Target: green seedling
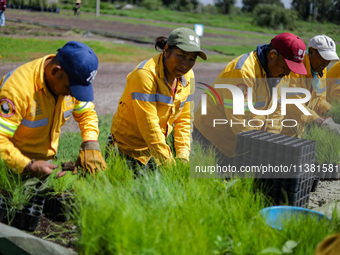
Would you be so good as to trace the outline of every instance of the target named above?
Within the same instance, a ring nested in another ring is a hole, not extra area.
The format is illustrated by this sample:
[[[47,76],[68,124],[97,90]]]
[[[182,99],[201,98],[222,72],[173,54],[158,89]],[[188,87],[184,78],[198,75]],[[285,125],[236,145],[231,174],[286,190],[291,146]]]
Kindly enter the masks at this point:
[[[61,170],[59,168],[55,170],[54,170],[52,174],[46,178],[46,180],[42,182],[42,184],[39,189],[40,192],[47,193],[48,195],[56,197],[56,196],[60,196],[64,194],[72,193],[73,187],[73,186],[79,178],[79,174],[74,174],[70,171],[66,172],[65,176],[59,177],[57,176],[57,172]]]
[[[35,178],[30,179],[26,179],[26,177],[19,174],[15,173],[7,168],[1,160],[0,165],[0,188],[7,194],[4,197],[7,207],[9,223],[13,220],[16,211],[21,210],[27,205],[35,193],[36,192],[35,188],[39,182],[39,180]]]
[[[334,122],[339,123],[340,123],[340,101],[338,102],[332,102],[332,106],[331,110],[327,112],[327,116],[329,116],[333,118]]]
[[[317,143],[316,148],[316,157],[315,162],[321,165],[324,164],[340,164],[340,139],[339,135],[332,133],[327,130],[320,127],[313,125],[311,125],[306,128],[302,138],[318,142]]]

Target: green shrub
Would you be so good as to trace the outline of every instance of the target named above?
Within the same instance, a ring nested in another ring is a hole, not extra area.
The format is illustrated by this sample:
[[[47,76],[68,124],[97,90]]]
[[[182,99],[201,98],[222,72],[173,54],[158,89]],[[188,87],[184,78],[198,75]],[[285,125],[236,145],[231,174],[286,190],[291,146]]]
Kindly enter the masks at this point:
[[[293,30],[295,27],[295,22],[297,19],[297,14],[295,11],[286,9],[278,6],[272,5],[262,4],[258,4],[254,10],[253,22],[258,26],[267,27],[275,29],[286,29]]]
[[[142,6],[148,10],[159,10],[162,6],[162,1],[160,0],[143,0],[142,2]]]

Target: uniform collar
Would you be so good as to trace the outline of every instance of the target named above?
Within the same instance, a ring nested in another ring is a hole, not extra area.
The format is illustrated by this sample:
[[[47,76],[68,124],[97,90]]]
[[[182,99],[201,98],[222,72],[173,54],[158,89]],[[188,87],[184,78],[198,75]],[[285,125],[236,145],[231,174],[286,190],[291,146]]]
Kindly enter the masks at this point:
[[[257,46],[257,50],[256,48],[258,58],[259,58],[260,63],[266,74],[268,77],[267,60],[266,56],[267,50],[269,45],[267,44],[264,44]]]
[[[268,66],[267,56],[267,52],[269,45],[270,44],[263,44],[258,46],[257,47],[256,52],[261,65],[266,77],[268,77],[268,71],[267,64]],[[278,78],[274,81],[273,79],[275,78],[270,78],[272,82],[268,82],[268,84],[270,88],[275,87],[279,84],[282,78]],[[270,92],[271,94],[271,89]]]
[[[44,66],[46,59],[55,57],[57,55],[53,54],[51,54],[42,58],[40,62],[40,65],[36,71],[36,85],[38,90],[43,90],[46,95],[48,90],[44,77]]]

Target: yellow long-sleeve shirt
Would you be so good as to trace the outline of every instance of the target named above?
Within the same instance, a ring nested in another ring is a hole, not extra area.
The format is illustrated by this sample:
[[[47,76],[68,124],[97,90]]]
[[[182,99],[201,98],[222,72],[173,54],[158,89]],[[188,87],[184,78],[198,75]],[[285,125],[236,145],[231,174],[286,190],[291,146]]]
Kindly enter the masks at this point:
[[[111,132],[120,151],[131,157],[136,159],[145,164],[149,161],[151,155],[155,158],[158,164],[172,161],[173,157],[169,147],[166,143],[166,137],[172,132],[174,123],[174,144],[177,158],[189,159],[190,147],[190,139],[191,131],[190,126],[191,120],[191,112],[194,104],[190,103],[194,88],[194,75],[192,70],[182,76],[177,85],[175,93],[167,82],[164,73],[163,52],[153,58],[142,62],[127,76],[127,83],[116,112],[112,121]]]
[[[336,63],[328,70],[327,75],[327,96],[327,101],[331,103],[334,101],[340,101],[340,61],[339,61]]]
[[[272,95],[271,89],[268,84],[267,76],[266,72],[261,63],[258,55],[258,51],[253,51],[246,54],[242,55],[230,62],[220,74],[214,82],[213,87],[216,87],[216,84],[228,84],[236,86],[243,91],[242,100],[244,104],[244,115],[233,114],[233,102],[239,98],[233,96],[229,89],[216,89],[220,97],[223,101],[223,105],[214,102],[213,98],[207,95],[207,115],[201,114],[202,108],[201,104],[199,104],[195,113],[194,125],[200,132],[207,139],[221,152],[228,157],[234,157],[237,138],[238,133],[254,129],[261,130],[266,130],[268,125],[274,126],[271,130],[274,134],[280,122],[266,122],[267,115],[256,115],[250,111],[247,99],[248,93],[248,89],[252,88],[252,105],[258,110],[265,110],[269,109],[271,105]],[[262,58],[265,58],[265,53],[262,52]]]
[[[332,107],[326,100],[326,78],[328,77],[327,68],[324,69],[321,76],[318,73],[317,76],[319,78],[320,84],[319,88],[315,90],[312,85],[313,74],[309,56],[306,54],[303,61],[307,71],[307,75],[302,75],[291,72],[289,76],[289,82],[287,83],[288,87],[298,87],[306,89],[311,93],[311,99],[306,103],[304,105],[311,115],[304,115],[296,106],[292,104],[288,104],[286,109],[287,113],[284,119],[293,119],[299,124],[295,127],[286,127],[282,126],[281,134],[290,136],[294,136],[301,137],[305,124],[312,122],[321,116],[326,112]],[[300,99],[305,97],[305,95],[300,93],[290,93],[287,97],[287,99]],[[281,115],[281,106],[279,102],[276,112],[273,113],[272,118],[276,118],[277,116]],[[280,94],[280,87],[279,89],[279,96]]]
[[[41,160],[52,159],[57,152],[61,127],[72,114],[74,119],[78,122],[83,140],[97,140],[99,132],[98,125],[98,119],[92,102],[81,102],[70,96],[62,96],[54,97],[52,93],[47,89],[44,79],[44,64],[46,59],[56,55],[49,55],[25,64],[12,71],[3,77],[0,84],[0,149],[1,157],[10,168],[20,173],[24,168],[32,159]]]

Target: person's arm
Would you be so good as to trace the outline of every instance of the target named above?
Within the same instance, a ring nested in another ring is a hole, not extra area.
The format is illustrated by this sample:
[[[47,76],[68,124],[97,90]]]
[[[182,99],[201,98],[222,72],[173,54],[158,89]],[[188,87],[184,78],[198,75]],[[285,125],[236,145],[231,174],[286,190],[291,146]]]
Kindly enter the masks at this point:
[[[325,115],[332,107],[332,106],[329,102],[328,103],[326,98],[327,94],[327,83],[326,85],[327,77],[327,68],[325,68],[325,69],[323,72],[323,76],[324,77],[320,78],[321,85],[320,87],[316,92],[315,90],[316,95],[318,98],[316,104],[314,108],[316,113],[321,116],[325,116]]]
[[[99,132],[98,123],[98,119],[96,111],[94,109],[95,105],[91,102],[83,102],[75,100],[75,104],[74,109],[72,113],[75,120],[78,123],[83,141],[92,140],[97,140],[98,138]]]
[[[277,86],[278,90],[278,100],[276,110],[267,118],[276,120],[272,126],[272,123],[266,125],[265,131],[275,133],[281,133],[283,127],[281,123],[282,119],[286,119],[287,121],[286,125],[293,125],[296,123],[293,120],[297,122],[297,124],[303,126],[307,123],[311,123],[316,121],[320,116],[314,110],[310,109],[307,105],[309,103],[300,103],[303,107],[310,115],[305,114],[294,104],[286,104],[286,115],[282,115],[282,99],[281,97],[282,89],[287,87],[290,88],[301,88],[306,89],[306,79],[298,77],[290,77],[289,75],[288,79],[283,81]],[[296,102],[302,102],[306,95],[298,91],[286,93],[286,98],[290,100],[296,100]],[[297,134],[301,131],[297,130]],[[293,121],[288,121],[289,118]]]
[[[131,89],[132,105],[134,110],[138,128],[150,151],[158,164],[173,162],[173,157],[170,149],[166,142],[165,136],[162,132],[159,123],[159,118],[157,114],[157,97],[156,93],[157,89],[154,77],[146,70],[140,69],[135,71],[128,79],[128,85]]]
[[[75,120],[78,124],[81,131],[81,135],[83,139],[77,160],[76,165],[75,174],[78,170],[78,167],[80,167],[84,174],[88,171],[92,174],[100,170],[105,170],[107,167],[105,161],[102,156],[98,139],[99,132],[98,123],[98,118],[92,102],[82,102],[76,100],[73,112],[73,116]]]
[[[190,93],[187,97],[182,103],[183,107],[179,116],[174,122],[175,125],[174,130],[174,143],[176,154],[176,158],[184,159],[188,161],[189,160],[190,150],[191,134],[191,130],[193,119],[193,115],[194,103],[192,98],[194,93],[195,87],[194,75],[192,74],[190,81]]]
[[[339,73],[339,77],[334,78],[332,77],[327,77],[327,85],[326,98],[328,103],[340,102],[340,75]]]
[[[332,104],[335,102],[339,102],[340,100],[340,61],[339,61],[336,63],[327,71],[326,80],[327,89],[326,96],[327,101]]]
[[[320,115],[323,116],[332,108],[332,106],[326,99],[326,95],[327,91],[325,89],[320,96],[320,97],[315,107],[316,112]]]
[[[239,69],[235,69],[222,75],[222,77],[217,79],[214,83],[217,84],[229,84],[234,86],[243,92],[240,96],[233,95],[229,89],[223,89],[222,100],[223,100],[224,110],[226,117],[229,122],[228,125],[230,125],[232,132],[236,135],[241,132],[243,132],[256,129],[257,130],[263,129],[261,125],[265,123],[265,116],[253,114],[250,110],[248,104],[248,88],[252,88],[252,94],[253,102],[255,102],[257,97],[256,92],[256,80],[253,75]],[[239,106],[243,103],[244,110],[244,114],[234,114],[234,103],[240,99],[244,99],[238,102],[241,102]],[[254,105],[255,108],[260,108],[256,105]],[[250,125],[247,124],[252,120]]]
[[[36,177],[41,177],[50,174],[58,166],[56,166],[45,161],[34,161],[23,154],[12,142],[12,138],[26,113],[27,107],[28,107],[27,98],[20,93],[15,88],[16,79],[8,79],[6,84],[2,84],[2,88],[0,92],[0,154],[2,159],[9,168],[17,173],[30,174]]]

